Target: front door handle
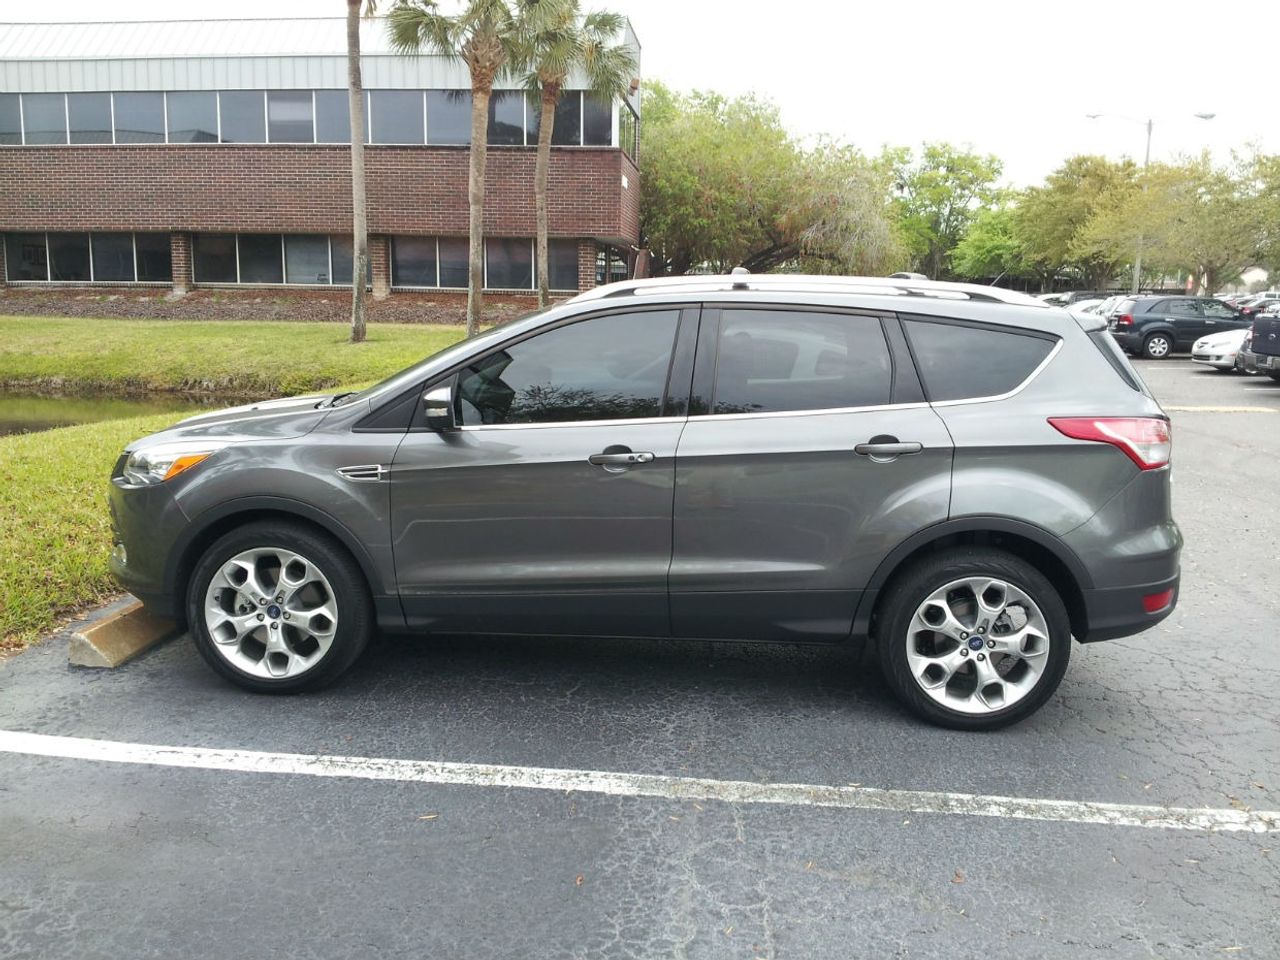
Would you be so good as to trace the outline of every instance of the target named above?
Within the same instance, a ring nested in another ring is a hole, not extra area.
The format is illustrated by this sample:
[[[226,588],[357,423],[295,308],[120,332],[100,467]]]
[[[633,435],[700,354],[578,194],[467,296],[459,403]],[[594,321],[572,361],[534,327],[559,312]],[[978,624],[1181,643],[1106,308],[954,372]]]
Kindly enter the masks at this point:
[[[651,462],[655,459],[653,452],[633,452],[628,450],[623,452],[605,452],[592,455],[588,457],[588,462],[594,465],[603,466],[626,466]]]
[[[919,442],[901,442],[895,438],[877,437],[868,442],[857,444],[854,448],[854,452],[859,455],[867,456],[878,462],[884,462],[903,455],[910,455],[919,454],[923,449],[923,444]]]

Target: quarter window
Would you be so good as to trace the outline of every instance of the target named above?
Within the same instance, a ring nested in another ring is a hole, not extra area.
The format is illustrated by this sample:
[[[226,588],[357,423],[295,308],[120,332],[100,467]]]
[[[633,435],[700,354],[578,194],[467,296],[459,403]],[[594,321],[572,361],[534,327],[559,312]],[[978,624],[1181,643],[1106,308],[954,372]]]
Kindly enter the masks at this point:
[[[653,417],[660,416],[679,311],[648,311],[589,319],[543,333],[482,358],[458,374],[458,401],[460,420],[464,426],[592,421]]]
[[[755,413],[848,408],[889,403],[891,382],[891,363],[888,347],[878,317],[777,310],[724,310],[721,316],[721,327],[712,412],[718,414]]]
[[[950,323],[918,320],[903,320],[904,325],[930,401],[934,402],[999,396],[1014,390],[1030,376],[1053,349],[1056,340],[1030,334]]]

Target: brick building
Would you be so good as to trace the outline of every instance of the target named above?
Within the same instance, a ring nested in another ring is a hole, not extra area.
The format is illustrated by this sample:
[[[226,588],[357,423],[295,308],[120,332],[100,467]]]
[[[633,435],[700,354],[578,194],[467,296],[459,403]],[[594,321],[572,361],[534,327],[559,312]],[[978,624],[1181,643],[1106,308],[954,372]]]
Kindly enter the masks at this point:
[[[351,282],[351,187],[344,20],[327,18],[0,25],[0,281],[12,284],[149,284],[174,286],[264,285],[333,286]],[[363,76],[366,89],[366,163],[372,287],[376,296],[394,289],[455,289],[467,286],[469,78],[462,62],[441,56],[403,57],[391,53],[381,21],[362,25]],[[549,186],[551,286],[558,291],[579,290],[626,274],[629,255],[638,241],[638,91],[612,104],[597,101],[573,77],[557,111]],[[533,290],[534,170],[539,110],[512,78],[499,83],[490,106],[485,236],[486,289],[520,292]],[[640,49],[629,26],[622,41]]]

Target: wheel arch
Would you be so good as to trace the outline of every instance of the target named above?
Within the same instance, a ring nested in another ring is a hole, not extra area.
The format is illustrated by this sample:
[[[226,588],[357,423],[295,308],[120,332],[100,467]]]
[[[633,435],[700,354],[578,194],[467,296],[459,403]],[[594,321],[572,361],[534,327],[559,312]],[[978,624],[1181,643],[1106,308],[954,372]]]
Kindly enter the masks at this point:
[[[1057,588],[1067,609],[1073,635],[1086,636],[1089,629],[1084,591],[1094,588],[1093,580],[1077,555],[1055,535],[1033,524],[1009,518],[989,516],[974,516],[945,521],[919,531],[895,547],[877,568],[861,597],[854,617],[853,634],[857,636],[872,636],[881,600],[893,579],[922,556],[955,546],[987,546],[1005,550],[1029,562],[1042,572]]]

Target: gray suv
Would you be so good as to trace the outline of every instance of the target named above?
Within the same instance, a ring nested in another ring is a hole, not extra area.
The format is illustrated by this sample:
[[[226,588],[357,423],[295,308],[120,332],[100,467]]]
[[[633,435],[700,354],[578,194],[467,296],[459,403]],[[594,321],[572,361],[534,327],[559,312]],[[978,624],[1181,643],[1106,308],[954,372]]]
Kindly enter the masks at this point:
[[[1053,693],[1067,668],[1071,637],[1087,643],[1144,631],[1170,614],[1177,598],[1181,536],[1170,514],[1169,421],[1101,324],[1005,290],[905,279],[735,276],[616,283],[460,343],[360,393],[278,400],[195,417],[131,444],[114,467],[109,498],[117,543],[110,562],[121,583],[161,614],[186,621],[204,658],[219,674],[253,691],[295,691],[330,681],[354,662],[374,632],[497,633],[837,642],[872,637],[889,684],[910,710],[935,723],[966,729],[996,728],[1030,715]]]

